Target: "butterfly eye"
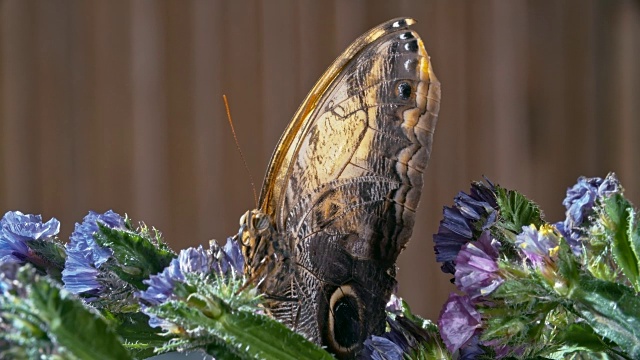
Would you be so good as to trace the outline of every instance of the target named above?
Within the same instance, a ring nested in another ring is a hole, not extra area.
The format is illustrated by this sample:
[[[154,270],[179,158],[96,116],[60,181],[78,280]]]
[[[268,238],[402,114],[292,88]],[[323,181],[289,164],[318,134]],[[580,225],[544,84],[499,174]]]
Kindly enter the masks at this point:
[[[402,82],[398,84],[397,89],[397,96],[402,99],[405,100],[409,99],[412,93],[412,88],[410,84],[406,82]]]
[[[267,229],[269,225],[269,221],[268,217],[263,214],[258,213],[254,216],[253,220],[253,224],[254,228],[260,232],[265,230]]]

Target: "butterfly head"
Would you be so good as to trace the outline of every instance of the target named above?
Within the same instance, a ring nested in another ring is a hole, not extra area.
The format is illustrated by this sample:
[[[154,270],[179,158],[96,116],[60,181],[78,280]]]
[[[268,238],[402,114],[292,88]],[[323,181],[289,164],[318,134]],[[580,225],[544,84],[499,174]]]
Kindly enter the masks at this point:
[[[240,227],[238,235],[242,244],[242,249],[245,260],[246,267],[245,271],[248,276],[253,277],[255,270],[261,268],[261,262],[271,254],[273,249],[270,245],[270,239],[274,236],[275,232],[268,215],[258,210],[248,210],[240,219]]]

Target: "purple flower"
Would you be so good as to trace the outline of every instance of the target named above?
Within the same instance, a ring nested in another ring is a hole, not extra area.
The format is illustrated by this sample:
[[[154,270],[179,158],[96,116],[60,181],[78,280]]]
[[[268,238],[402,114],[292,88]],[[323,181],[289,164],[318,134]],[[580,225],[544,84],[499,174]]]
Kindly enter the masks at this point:
[[[206,250],[201,245],[197,248],[188,248],[183,250],[179,253],[178,257],[173,259],[170,264],[160,273],[156,275],[151,275],[149,279],[142,282],[149,287],[145,290],[135,294],[143,302],[142,311],[150,317],[149,324],[153,327],[161,327],[165,329],[170,329],[174,326],[166,321],[147,311],[148,307],[160,305],[170,300],[175,297],[174,291],[176,284],[185,281],[185,273],[190,273],[209,274],[214,268],[214,263],[210,251]]]
[[[417,347],[418,338],[420,338],[420,330],[422,330],[408,321],[402,316],[396,316],[394,321],[392,317],[387,317],[387,323],[389,326],[390,331],[385,332],[382,336],[386,338],[398,346],[405,353],[411,352],[413,348]],[[410,328],[406,326],[410,324]]]
[[[440,314],[438,325],[442,339],[450,352],[453,353],[464,346],[471,341],[474,336],[478,334],[482,325],[481,316],[473,306],[469,297],[451,293]]]
[[[185,274],[192,273],[207,275],[217,272],[222,275],[230,275],[243,274],[244,258],[241,251],[239,243],[228,237],[226,244],[222,248],[212,241],[210,249],[206,250],[201,246],[182,250],[163,271],[155,275],[151,275],[149,279],[142,282],[149,288],[136,294],[143,304],[142,311],[150,317],[149,324],[153,327],[160,327],[170,330],[175,326],[171,323],[159,318],[149,310],[151,307],[160,305],[170,300],[179,298],[175,293],[176,285],[186,281]]]
[[[149,279],[142,282],[149,286],[146,290],[139,292],[139,297],[152,305],[158,305],[167,301],[173,293],[176,282],[182,282],[185,280],[184,273],[198,273],[205,274],[211,272],[213,263],[210,253],[201,246],[197,248],[192,247],[181,250],[177,258],[174,258],[169,265],[160,273],[155,275],[151,275]]]
[[[18,211],[9,211],[0,220],[0,263],[10,262],[22,264],[27,261],[33,261],[35,256],[29,247],[27,242],[51,238],[58,234],[60,228],[60,224],[58,220],[54,218],[43,224],[41,215],[24,214]]]
[[[386,312],[392,313],[396,315],[401,315],[403,312],[403,308],[402,299],[396,295],[394,290],[394,293],[391,294],[389,301],[387,303],[385,308]]]
[[[385,360],[402,360],[404,355],[403,349],[398,345],[385,337],[373,335],[364,342],[364,348],[360,355],[360,359]]]
[[[494,185],[487,180],[488,186],[483,183],[473,182],[469,195],[461,191],[455,198],[453,207],[444,207],[442,219],[437,233],[433,237],[435,245],[436,261],[443,263],[441,270],[446,273],[455,274],[455,260],[462,246],[477,237],[482,231],[486,230],[496,222],[497,214],[497,204],[494,191]]]
[[[218,270],[221,274],[228,274],[230,270],[234,274],[244,274],[244,257],[239,243],[229,236],[226,243],[223,247],[218,246],[215,242],[211,242],[211,252],[213,253],[214,263],[213,267]]]
[[[563,205],[567,208],[567,217],[571,219],[573,225],[581,225],[585,217],[590,213],[598,197],[606,197],[620,191],[621,187],[614,173],[610,173],[604,180],[598,177],[592,178],[580,177],[575,185],[567,190],[566,197],[563,201]]]
[[[397,350],[399,348],[404,356],[400,357],[403,359],[412,354],[432,354],[445,351],[441,346],[440,335],[435,331],[429,327],[423,327],[425,324],[415,320],[412,320],[402,315],[388,316],[386,320],[388,331],[384,332],[381,337],[386,339],[395,345],[391,348]],[[380,340],[378,336],[372,335],[365,343],[365,347],[359,357],[361,359],[381,358],[375,356],[388,355],[392,355],[394,359],[399,352],[384,353],[384,350],[378,349],[374,346],[376,342],[381,342],[389,347],[392,347],[388,342]],[[376,351],[381,353],[377,355]]]
[[[486,296],[499,287],[505,280],[498,275],[499,268],[497,263],[498,251],[500,244],[497,240],[491,238],[489,231],[484,231],[477,241],[468,243],[463,246],[456,259],[455,283],[458,289],[467,293],[471,299],[475,299],[481,296]]]
[[[535,225],[531,225],[529,226],[523,226],[523,231],[516,236],[516,245],[520,248],[526,259],[528,259],[534,266],[539,268],[552,261],[559,248],[559,240],[557,236],[554,232],[554,228],[550,225],[542,225],[538,231]]]
[[[111,228],[118,229],[125,229],[125,223],[123,218],[118,214],[110,210],[102,214],[91,212],[84,218],[81,224],[76,223],[75,229],[70,238],[70,242],[66,245],[67,251],[67,258],[65,264],[65,268],[62,273],[62,279],[67,290],[75,294],[96,295],[103,291],[103,286],[100,282],[99,277],[99,268],[103,264],[111,257],[112,253],[110,249],[99,246],[94,238],[94,234],[99,231],[97,223],[99,222]]]
[[[598,177],[592,178],[580,177],[577,183],[572,187],[567,189],[566,197],[563,201],[563,205],[567,208],[566,217],[562,224],[558,223],[555,226],[567,240],[575,254],[581,253],[580,239],[584,231],[580,228],[588,217],[593,213],[593,208],[598,198],[611,196],[611,195],[622,191],[620,184],[614,173],[610,173],[604,180]]]
[[[479,341],[479,337],[476,335],[471,338],[466,344],[461,347],[458,359],[461,360],[476,360],[486,353],[484,351],[480,346]]]
[[[568,212],[567,215],[574,223],[578,225],[582,223],[585,215],[593,206],[597,197],[597,189],[602,182],[602,178],[590,178],[580,177],[577,183],[572,187],[567,189],[566,197],[563,201],[563,204],[566,208]]]
[[[404,352],[408,354],[420,349],[420,348],[424,346],[428,347],[432,345],[437,345],[438,340],[433,337],[438,336],[437,333],[430,332],[425,329],[404,316],[395,316],[394,318],[390,317],[387,317],[387,321],[390,331],[384,333],[382,336],[390,340],[403,349]]]

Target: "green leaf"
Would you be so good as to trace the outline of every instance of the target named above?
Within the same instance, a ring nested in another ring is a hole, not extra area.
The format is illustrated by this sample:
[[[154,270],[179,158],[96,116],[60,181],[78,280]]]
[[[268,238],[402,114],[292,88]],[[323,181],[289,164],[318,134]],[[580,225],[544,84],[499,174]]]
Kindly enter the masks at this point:
[[[561,331],[558,339],[562,346],[556,351],[548,355],[551,359],[590,360],[609,359],[613,360],[620,359],[631,359],[614,351],[615,344],[608,341],[597,334],[593,330],[589,325],[582,323],[573,323]]]
[[[569,298],[574,301],[573,309],[582,319],[592,327],[595,333],[615,343],[632,359],[640,359],[640,298],[631,288],[615,283],[605,281],[585,275],[580,278],[580,284],[573,287]]]
[[[638,223],[638,218],[636,210],[632,208],[632,212],[629,213],[629,218],[630,226],[629,224],[628,234],[629,244],[633,252],[636,262],[636,275],[637,277],[636,284],[634,284],[635,289],[640,292],[640,280],[640,276],[637,274],[640,270],[640,227]]]
[[[448,360],[453,359],[452,355],[448,352],[444,346],[432,346],[435,344],[420,344],[418,349],[412,351],[408,354],[405,354],[405,359],[410,360],[430,360],[434,359],[443,360]]]
[[[579,351],[583,351],[600,352],[605,351],[610,348],[611,344],[607,344],[601,337],[594,333],[593,329],[588,325],[581,323],[571,324],[560,333],[562,335],[557,339],[564,345],[551,357],[558,358],[562,358],[564,355]]]
[[[282,324],[266,316],[256,314],[246,311],[241,312],[234,312],[228,313],[219,320],[219,323],[228,335],[227,339],[233,339],[242,340],[239,342],[248,345],[247,351],[255,358],[276,359],[333,359],[331,355],[306,339],[301,335],[292,331]]]
[[[35,321],[31,322],[44,328],[48,337],[65,353],[79,359],[131,359],[130,355],[122,345],[119,338],[113,330],[100,315],[88,309],[81,300],[61,288],[57,283],[46,277],[36,276],[32,268],[24,267],[18,273],[18,280],[29,285],[25,287],[26,292],[23,304],[26,310],[24,314]]]
[[[162,335],[159,328],[153,328],[149,326],[149,317],[143,313],[139,312],[113,313],[102,312],[114,326],[116,331],[124,339],[124,345],[135,358],[145,358],[155,355],[154,349],[158,347],[162,347],[168,339],[167,336]]]
[[[510,338],[517,336],[521,337],[528,327],[529,323],[529,319],[526,317],[516,313],[512,316],[490,317],[487,321],[487,328],[483,331],[482,336],[483,340],[499,339],[507,337]]]
[[[640,291],[640,266],[638,254],[638,248],[640,240],[638,240],[638,226],[636,213],[631,203],[620,194],[615,194],[603,200],[600,218],[612,242],[612,253],[617,264],[626,276],[636,291]]]
[[[266,316],[243,310],[233,310],[218,299],[209,299],[216,303],[216,307],[224,309],[217,318],[208,317],[199,309],[179,301],[169,301],[153,309],[160,317],[178,325],[194,339],[193,343],[209,342],[205,349],[211,355],[231,359],[334,359],[331,355],[306,339],[301,335],[292,331],[282,324]]]
[[[496,198],[500,211],[500,224],[502,228],[514,234],[518,234],[522,232],[522,227],[533,224],[540,228],[543,223],[541,212],[537,204],[527,198],[519,192],[498,187],[496,189]]]
[[[174,285],[172,300],[159,305],[147,307],[145,311],[173,325],[172,332],[181,338],[171,342],[160,351],[176,350],[185,351],[200,348],[219,358],[236,359],[332,359],[331,355],[281,323],[266,316],[255,313],[259,299],[255,294],[255,288],[248,287],[240,291],[245,280],[241,278],[185,273],[183,282]]]
[[[117,266],[112,266],[112,270],[123,280],[131,284],[137,288],[144,290],[147,286],[142,283],[143,280],[148,279],[150,275],[159,273],[167,266],[176,255],[168,249],[158,246],[147,236],[127,230],[117,229],[113,229],[98,222],[100,232],[95,234],[95,238],[100,246],[112,248],[114,257],[117,261]]]
[[[554,288],[555,291],[562,296],[565,297],[570,293],[575,285],[579,283],[580,275],[580,266],[569,245],[564,237],[560,242],[558,253],[558,258],[556,262],[558,266],[558,272],[560,276]]]
[[[413,314],[408,304],[405,300],[401,300],[402,308],[402,315],[409,320],[414,324],[424,330],[430,333],[436,334],[439,340],[438,326],[431,321],[432,320],[425,319],[419,316],[420,315]]]
[[[33,250],[40,262],[38,263],[32,263],[37,269],[48,275],[60,283],[62,283],[62,271],[65,265],[66,255],[65,249],[63,244],[59,242],[57,239],[40,239],[27,242],[27,244],[31,250]]]

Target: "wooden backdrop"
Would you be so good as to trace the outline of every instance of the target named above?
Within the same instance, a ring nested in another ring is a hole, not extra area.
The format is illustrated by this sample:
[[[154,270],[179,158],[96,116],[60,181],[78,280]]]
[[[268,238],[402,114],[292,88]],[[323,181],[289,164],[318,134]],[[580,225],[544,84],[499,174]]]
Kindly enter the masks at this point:
[[[318,77],[352,40],[369,28],[396,16],[412,16],[420,22],[415,27],[424,39],[443,89],[441,113],[414,236],[399,262],[400,290],[417,312],[435,320],[451,286],[432,259],[432,234],[436,232],[443,205],[450,205],[455,194],[483,175],[502,185],[520,190],[542,204],[550,221],[564,218],[561,202],[566,189],[581,175],[605,176],[608,171],[617,172],[633,201],[640,203],[640,4],[634,1],[260,1],[58,1],[0,0],[0,211],[17,210],[60,219],[65,237],[89,210],[104,211],[111,209],[160,228],[175,249],[207,243],[210,238],[222,239],[236,232],[239,215],[254,205],[251,187],[227,124],[221,96],[228,95],[237,135],[258,188],[271,153],[289,118]]]

